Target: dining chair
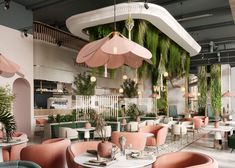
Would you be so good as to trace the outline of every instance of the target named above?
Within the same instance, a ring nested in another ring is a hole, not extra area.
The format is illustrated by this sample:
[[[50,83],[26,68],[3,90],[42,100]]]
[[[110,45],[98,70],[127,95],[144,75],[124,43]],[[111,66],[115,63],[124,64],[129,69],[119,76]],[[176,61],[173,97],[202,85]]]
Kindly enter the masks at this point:
[[[43,168],[64,168],[66,161],[66,149],[71,143],[69,139],[57,138],[53,139],[49,139],[42,142],[42,144],[31,145],[24,148],[22,150],[20,154],[20,159],[23,160],[35,162]]]
[[[68,146],[66,150],[66,159],[68,167],[69,168],[82,168],[84,167],[80,166],[76,163],[74,161],[75,156],[76,156],[83,153],[87,152],[87,150],[97,150],[97,147],[100,142],[101,141],[86,141],[82,142],[74,143]]]

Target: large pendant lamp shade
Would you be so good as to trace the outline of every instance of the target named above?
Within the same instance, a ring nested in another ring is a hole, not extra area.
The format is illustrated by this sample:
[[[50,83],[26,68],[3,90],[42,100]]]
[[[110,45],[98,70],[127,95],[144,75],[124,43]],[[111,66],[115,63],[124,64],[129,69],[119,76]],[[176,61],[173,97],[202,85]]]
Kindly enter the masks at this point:
[[[221,95],[223,96],[221,97],[235,97],[235,93],[231,92],[229,90]]]
[[[15,76],[13,75],[17,74],[22,77],[24,77],[23,73],[20,70],[20,66],[12,61],[8,59],[0,53],[0,76],[9,78],[10,77]]]
[[[117,31],[113,31],[115,32],[112,32],[107,36],[99,40],[89,43],[82,48],[79,52],[77,56],[76,62],[79,63],[84,63],[89,67],[96,67],[105,66],[110,69],[113,69],[121,67],[123,65],[127,65],[133,68],[137,68],[141,66],[144,60],[150,63],[151,63],[150,58],[151,60],[152,55],[150,51],[138,44],[128,39]]]

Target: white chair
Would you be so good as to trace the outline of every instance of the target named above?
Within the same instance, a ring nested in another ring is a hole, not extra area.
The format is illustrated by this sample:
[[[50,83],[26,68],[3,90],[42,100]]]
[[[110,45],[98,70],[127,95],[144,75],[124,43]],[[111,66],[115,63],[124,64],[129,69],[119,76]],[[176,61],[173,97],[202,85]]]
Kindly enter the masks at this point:
[[[74,129],[67,127],[59,127],[59,138],[63,138],[76,139],[78,138],[78,132]]]
[[[182,142],[183,135],[187,135],[187,128],[183,125],[179,124],[175,124],[173,125],[172,126],[172,135],[174,136],[174,140],[175,140],[177,135],[178,136],[181,138],[181,144]],[[188,135],[187,138],[188,140]]]
[[[146,120],[146,124],[147,126],[150,125],[155,125],[155,121],[153,120]]]
[[[146,121],[143,121],[139,123],[138,126],[140,128],[144,126],[146,126]]]
[[[194,138],[194,134],[195,136],[194,132],[195,134],[194,123],[193,121],[183,121],[181,124],[185,126],[187,128],[187,132],[192,132],[193,134],[193,140]]]
[[[127,125],[127,131],[130,132],[137,132],[139,127],[138,128],[139,123],[137,122],[131,121],[133,122],[129,122]]]
[[[111,132],[112,132],[110,124],[109,126],[105,126],[102,130],[103,131],[94,131],[94,138],[101,138],[101,134],[102,135],[106,138],[110,138],[111,136]]]

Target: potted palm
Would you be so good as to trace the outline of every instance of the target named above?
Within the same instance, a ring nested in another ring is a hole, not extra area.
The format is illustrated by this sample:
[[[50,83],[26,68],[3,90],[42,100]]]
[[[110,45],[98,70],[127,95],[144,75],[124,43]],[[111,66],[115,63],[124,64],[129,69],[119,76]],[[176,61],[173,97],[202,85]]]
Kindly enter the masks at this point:
[[[0,87],[0,122],[3,123],[4,128],[2,129],[3,133],[5,132],[5,135],[3,134],[5,136],[7,142],[9,142],[11,141],[13,132],[16,130],[16,125],[14,117],[11,113],[12,102],[14,98],[14,95],[13,95],[8,87],[8,86],[6,87]]]
[[[90,118],[91,120],[94,124],[96,128],[97,133],[98,133],[101,138],[102,141],[98,144],[97,152],[98,156],[106,158],[110,158],[111,157],[112,143],[108,141],[108,138],[106,137],[106,133],[105,129],[106,123],[102,115],[97,113],[96,111],[92,111],[90,114]]]

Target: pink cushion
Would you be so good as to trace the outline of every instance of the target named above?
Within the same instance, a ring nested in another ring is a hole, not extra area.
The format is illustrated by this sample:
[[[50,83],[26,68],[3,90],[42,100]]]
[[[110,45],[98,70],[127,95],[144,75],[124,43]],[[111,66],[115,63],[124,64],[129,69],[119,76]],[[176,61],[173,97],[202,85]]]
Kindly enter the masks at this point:
[[[112,131],[111,142],[115,144],[120,148],[119,139],[119,137],[123,135],[126,139],[126,147],[130,145],[128,144],[132,144],[132,149],[140,150],[144,150],[146,143],[146,139],[147,139],[145,135],[143,134],[145,133],[137,132],[122,132],[114,131],[113,133]]]
[[[209,156],[201,153],[191,152],[175,152],[171,153],[165,154],[157,158],[152,167],[155,168],[218,168],[218,164],[217,164],[216,160],[215,160]]]
[[[33,145],[23,148],[20,154],[20,156],[21,160],[32,161],[38,164],[43,168],[64,168],[64,166],[66,162],[66,157],[65,155],[66,149],[70,144],[71,143],[70,140],[66,139],[58,138],[57,139],[53,139],[44,141],[42,144]]]
[[[66,157],[67,163],[69,168],[82,168],[82,166],[77,165],[74,161],[74,157],[79,154],[84,153],[88,150],[97,150],[98,143],[101,141],[88,141],[86,142],[80,142],[72,144],[69,146],[68,147],[66,151]]]

